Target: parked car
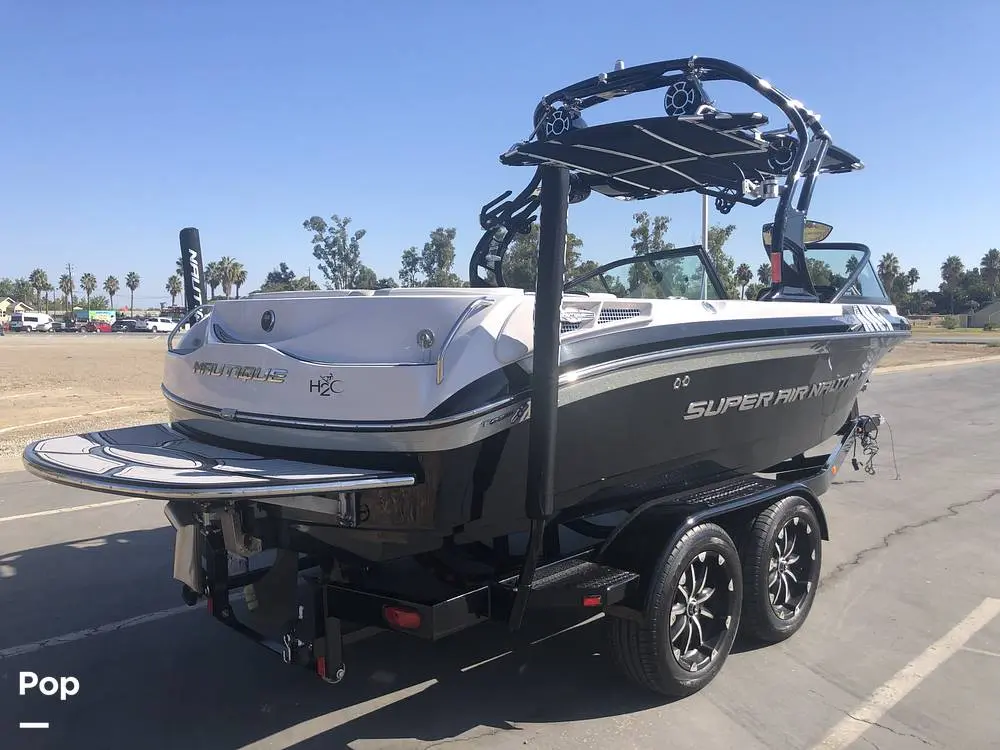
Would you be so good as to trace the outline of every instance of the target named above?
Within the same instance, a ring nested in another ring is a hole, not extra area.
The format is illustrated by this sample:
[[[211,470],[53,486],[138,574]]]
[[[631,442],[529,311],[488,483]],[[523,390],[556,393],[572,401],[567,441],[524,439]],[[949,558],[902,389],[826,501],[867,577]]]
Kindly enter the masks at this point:
[[[97,332],[99,333],[112,332],[112,325],[104,321],[92,320],[83,324],[83,330],[92,333]]]
[[[168,333],[176,327],[176,321],[166,317],[153,317],[137,321],[136,331],[147,331],[159,333]]]
[[[110,326],[112,332],[130,332],[136,330],[137,322],[136,320],[128,318],[120,318]]]
[[[53,318],[49,315],[45,313],[38,313],[16,312],[11,315],[10,330],[14,332],[41,331],[45,332],[53,330],[54,324]]]

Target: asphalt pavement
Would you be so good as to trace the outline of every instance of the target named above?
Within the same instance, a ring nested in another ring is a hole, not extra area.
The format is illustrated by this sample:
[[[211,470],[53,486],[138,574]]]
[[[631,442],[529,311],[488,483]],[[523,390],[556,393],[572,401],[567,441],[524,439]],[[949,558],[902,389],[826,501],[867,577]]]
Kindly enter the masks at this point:
[[[520,653],[507,655],[503,628],[486,624],[433,645],[389,632],[361,638],[347,648],[348,676],[341,685],[328,685],[213,621],[202,608],[186,609],[171,575],[172,535],[159,502],[130,500],[56,487],[18,471],[0,476],[0,748],[19,748],[267,749],[456,747],[781,749],[900,748],[983,750],[1000,746],[1000,714],[993,708],[1000,686],[1000,395],[1000,362],[877,374],[862,399],[862,410],[885,414],[874,476],[846,469],[824,500],[833,539],[823,547],[824,576],[809,622],[791,641],[759,650],[738,649],[709,688],[685,700],[668,703],[627,684],[601,655],[600,621],[563,632]],[[77,679],[74,696],[19,695],[20,675]],[[535,623],[537,637],[555,632],[565,623]],[[19,729],[20,722],[48,723],[48,728]]]

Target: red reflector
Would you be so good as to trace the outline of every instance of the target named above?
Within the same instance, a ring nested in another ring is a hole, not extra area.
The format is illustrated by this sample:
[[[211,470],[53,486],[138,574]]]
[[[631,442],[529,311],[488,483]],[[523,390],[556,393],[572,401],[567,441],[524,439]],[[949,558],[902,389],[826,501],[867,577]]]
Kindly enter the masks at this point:
[[[208,609],[209,614],[213,614],[214,613],[213,608],[213,599],[210,595],[206,601],[207,611]]]
[[[318,676],[322,678],[326,678],[326,663],[325,656],[319,656],[316,661],[316,671]]]
[[[771,252],[771,282],[776,284],[781,282],[781,269],[782,257],[780,252]]]
[[[386,621],[391,625],[400,628],[410,630],[420,629],[421,621],[421,617],[418,612],[400,607],[394,606],[385,606],[383,609],[383,615]]]
[[[602,597],[598,595],[591,595],[583,597],[582,603],[583,607],[591,608],[596,607],[600,607],[602,604]]]

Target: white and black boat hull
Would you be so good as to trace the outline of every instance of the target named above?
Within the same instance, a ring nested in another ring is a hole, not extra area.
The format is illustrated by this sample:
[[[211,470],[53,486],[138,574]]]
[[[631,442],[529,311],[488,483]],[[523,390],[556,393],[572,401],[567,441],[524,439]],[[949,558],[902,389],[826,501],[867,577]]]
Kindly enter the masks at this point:
[[[264,397],[309,393],[311,370],[289,370],[283,386],[233,382],[204,372],[205,349],[170,354],[163,388],[172,418],[166,437],[126,430],[89,435],[69,449],[101,457],[91,464],[67,467],[66,442],[40,441],[24,451],[28,468],[50,479],[102,491],[149,495],[175,501],[260,503],[300,535],[368,560],[383,560],[439,548],[445,541],[485,541],[527,529],[530,523],[525,504],[531,409],[531,358],[484,368],[417,418],[385,422],[274,414]],[[668,310],[694,310],[686,321],[617,326],[613,335],[566,335],[562,336],[553,509],[564,517],[639,504],[652,493],[702,484],[734,474],[757,472],[822,444],[843,427],[869,374],[888,351],[909,334],[909,323],[887,307],[811,305],[768,303],[739,302],[723,321],[694,303],[672,305]],[[198,392],[241,394],[262,393],[260,413],[242,405],[236,409],[195,402]],[[224,454],[236,462],[201,477],[186,461],[209,465]],[[428,375],[427,365],[413,365],[381,375],[418,380]],[[278,478],[261,481],[258,459],[280,459]],[[258,345],[215,344],[239,352],[248,359]],[[343,375],[353,387],[364,382],[364,367]],[[310,478],[294,491],[288,488],[288,474]],[[432,378],[430,387],[414,386],[413,391],[437,392]],[[248,477],[246,482],[218,478],[222,476]],[[778,314],[784,308],[799,315]]]
[[[604,506],[621,508],[668,488],[698,485],[734,474],[756,472],[822,444],[841,430],[874,366],[897,343],[902,332],[862,333],[843,332],[753,339],[649,351],[624,359],[608,359],[565,371],[560,388],[554,508],[563,515],[582,515]],[[369,489],[358,494],[363,507],[354,528],[326,524],[321,513],[282,511],[287,518],[317,524],[309,533],[372,560],[436,548],[446,536],[460,542],[489,539],[528,528],[524,502],[528,452],[529,397],[509,395],[494,408],[466,416],[438,417],[409,431],[400,425],[380,433],[375,425],[366,434],[315,426],[288,426],[226,421],[171,402],[175,428],[202,440],[254,453],[366,470],[400,472],[416,477],[413,486]],[[367,450],[349,449],[364,434]],[[370,451],[374,441],[393,448]]]

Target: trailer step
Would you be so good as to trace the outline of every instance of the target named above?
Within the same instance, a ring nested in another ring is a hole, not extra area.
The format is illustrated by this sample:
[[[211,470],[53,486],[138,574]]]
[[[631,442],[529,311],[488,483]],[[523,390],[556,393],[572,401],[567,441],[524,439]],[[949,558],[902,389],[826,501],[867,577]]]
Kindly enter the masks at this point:
[[[638,574],[591,561],[585,555],[560,560],[538,568],[529,586],[531,593],[544,592],[544,598],[536,599],[532,604],[536,607],[578,607],[602,609],[606,606],[620,602],[624,597],[628,586],[639,578]],[[517,592],[517,576],[512,576],[498,582],[494,589],[498,599],[513,598]]]

